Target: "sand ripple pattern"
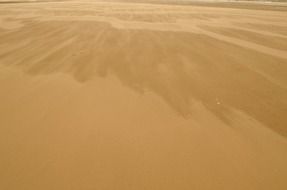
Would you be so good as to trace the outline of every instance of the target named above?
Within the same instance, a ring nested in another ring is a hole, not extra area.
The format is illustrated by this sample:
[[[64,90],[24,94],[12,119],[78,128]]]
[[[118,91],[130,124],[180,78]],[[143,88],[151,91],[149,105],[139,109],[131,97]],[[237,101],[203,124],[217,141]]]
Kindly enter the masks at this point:
[[[0,7],[0,64],[18,67],[30,75],[46,75],[56,73],[65,73],[71,75],[80,83],[99,77],[116,76],[123,84],[140,93],[148,91],[154,93],[160,97],[173,109],[182,116],[187,117],[192,114],[192,100],[199,100],[210,110],[224,121],[228,122],[228,113],[231,108],[243,111],[283,135],[287,135],[286,125],[287,97],[287,12],[216,8],[189,6],[134,4],[130,3],[80,3],[74,2],[69,4],[61,3],[48,3],[38,4],[4,5]]]

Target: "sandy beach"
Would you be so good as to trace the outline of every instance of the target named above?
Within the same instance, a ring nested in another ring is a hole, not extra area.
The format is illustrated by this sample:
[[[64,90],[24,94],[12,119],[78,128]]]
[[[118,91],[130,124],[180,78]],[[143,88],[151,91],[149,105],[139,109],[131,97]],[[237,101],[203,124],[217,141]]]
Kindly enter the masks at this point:
[[[287,7],[284,3],[273,4],[238,3],[187,3],[171,1],[83,1],[78,0],[58,2],[34,2],[0,3],[0,189],[7,190],[283,190],[287,189]]]

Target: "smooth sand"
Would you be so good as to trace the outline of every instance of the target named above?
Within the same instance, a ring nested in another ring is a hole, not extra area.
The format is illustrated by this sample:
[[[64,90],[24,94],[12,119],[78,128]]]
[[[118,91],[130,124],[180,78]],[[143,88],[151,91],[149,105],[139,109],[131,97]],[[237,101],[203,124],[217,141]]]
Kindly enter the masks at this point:
[[[34,3],[0,4],[0,189],[7,190],[283,190],[287,188],[287,11],[269,6],[268,10],[256,10],[239,7],[201,6],[173,4],[159,4],[74,1],[58,3]]]

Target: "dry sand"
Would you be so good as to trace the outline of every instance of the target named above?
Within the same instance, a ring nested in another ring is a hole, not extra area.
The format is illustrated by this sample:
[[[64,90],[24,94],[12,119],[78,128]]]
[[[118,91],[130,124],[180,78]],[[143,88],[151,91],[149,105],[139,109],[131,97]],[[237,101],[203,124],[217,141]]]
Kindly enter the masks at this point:
[[[7,190],[283,190],[287,189],[287,10],[283,5],[279,11],[271,6],[266,10],[237,7],[203,6],[166,4],[73,1],[65,2],[0,4],[0,189]]]

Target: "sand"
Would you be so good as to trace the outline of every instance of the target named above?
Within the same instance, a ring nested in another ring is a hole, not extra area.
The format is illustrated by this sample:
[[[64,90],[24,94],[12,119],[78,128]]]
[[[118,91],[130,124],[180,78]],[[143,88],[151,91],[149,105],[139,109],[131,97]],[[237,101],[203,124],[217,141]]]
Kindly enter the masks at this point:
[[[231,4],[227,7],[220,4],[196,5],[192,4],[131,2],[66,1],[62,2],[20,3],[0,3],[0,189],[7,190],[229,190],[287,190],[287,11],[287,7],[268,5],[267,9],[254,6]]]

